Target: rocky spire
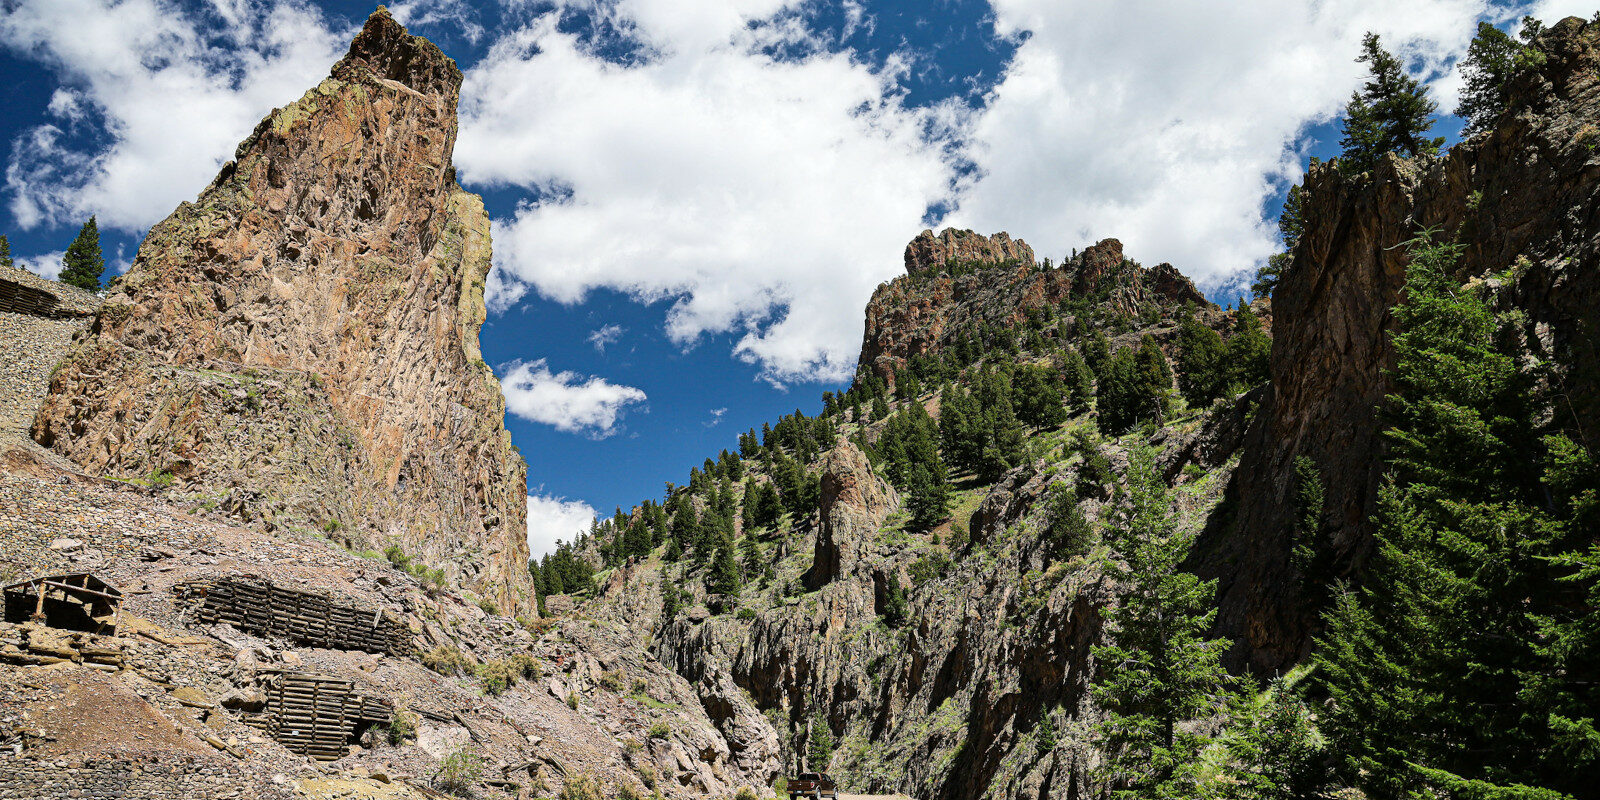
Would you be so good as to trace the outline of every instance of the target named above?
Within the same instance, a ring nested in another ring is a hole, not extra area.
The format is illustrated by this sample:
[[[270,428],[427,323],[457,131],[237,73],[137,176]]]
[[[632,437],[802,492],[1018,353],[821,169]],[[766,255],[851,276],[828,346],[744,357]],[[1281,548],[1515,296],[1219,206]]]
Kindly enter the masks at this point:
[[[262,121],[202,194],[152,229],[125,278],[52,382],[51,396],[35,421],[34,438],[93,471],[130,480],[168,472],[185,486],[222,497],[225,508],[272,526],[318,529],[359,547],[399,546],[414,559],[506,607],[532,608],[527,570],[525,466],[504,428],[504,402],[496,379],[481,357],[477,335],[485,318],[484,281],[490,266],[489,221],[480,198],[457,187],[451,162],[461,73],[451,59],[380,10],[372,15],[327,80]]]

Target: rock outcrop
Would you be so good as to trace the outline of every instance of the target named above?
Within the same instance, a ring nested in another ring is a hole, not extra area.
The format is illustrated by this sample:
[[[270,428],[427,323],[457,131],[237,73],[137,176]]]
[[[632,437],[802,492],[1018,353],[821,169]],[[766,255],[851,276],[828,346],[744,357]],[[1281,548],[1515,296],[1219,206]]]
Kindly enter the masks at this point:
[[[1168,263],[1147,269],[1124,257],[1121,241],[1106,238],[1055,268],[1044,269],[1032,260],[1032,250],[1021,240],[1012,240],[1004,233],[989,237],[948,229],[936,239],[927,230],[906,247],[907,275],[879,286],[868,305],[858,369],[872,371],[893,387],[894,371],[914,356],[929,354],[954,343],[959,334],[977,335],[983,327],[1016,328],[1033,313],[1069,314],[1074,303],[1131,318],[1150,306],[1170,311],[1191,303],[1203,314],[1216,309],[1191,283]],[[955,274],[938,268],[949,261],[963,266]]]
[[[32,426],[34,439],[97,473],[124,479],[172,478],[246,517],[274,526],[317,528],[352,545],[379,549],[392,544],[506,608],[531,608],[525,525],[525,466],[504,428],[504,400],[479,350],[478,331],[485,318],[484,281],[490,265],[489,221],[480,199],[457,186],[451,164],[461,72],[435,45],[408,33],[382,9],[371,17],[327,80],[264,119],[195,202],[183,204],[148,234],[134,263],[51,382],[51,393]]]
[[[1391,308],[1401,300],[1408,242],[1426,229],[1463,245],[1458,270],[1460,281],[1484,280],[1502,310],[1520,311],[1525,364],[1551,365],[1561,402],[1558,424],[1580,431],[1595,431],[1600,409],[1600,355],[1592,334],[1600,324],[1600,37],[1600,24],[1569,18],[1549,28],[1537,41],[1546,63],[1520,74],[1510,87],[1509,111],[1492,130],[1462,142],[1442,158],[1407,160],[1390,155],[1370,174],[1351,177],[1326,164],[1313,169],[1307,179],[1306,231],[1274,295],[1274,344],[1270,384],[1246,441],[1244,455],[1235,477],[1239,513],[1208,531],[1196,560],[1203,574],[1222,578],[1220,630],[1240,642],[1235,656],[1263,671],[1279,668],[1305,655],[1317,618],[1306,606],[1289,559],[1294,459],[1307,456],[1322,475],[1326,493],[1325,538],[1342,577],[1356,577],[1372,546],[1371,521],[1383,472],[1380,409],[1389,386]]]
[[[1030,265],[1034,263],[1034,251],[1023,240],[1014,240],[1004,231],[986,237],[969,229],[946,228],[936,236],[931,230],[925,230],[908,244],[904,253],[904,263],[907,274],[916,275],[938,272],[948,264],[983,264],[987,265],[1010,264]]]
[[[814,550],[813,566],[807,580],[812,586],[819,587],[853,571],[862,558],[860,547],[900,503],[896,490],[873,472],[866,456],[854,443],[843,441],[831,451],[824,462],[821,484],[820,524]]]

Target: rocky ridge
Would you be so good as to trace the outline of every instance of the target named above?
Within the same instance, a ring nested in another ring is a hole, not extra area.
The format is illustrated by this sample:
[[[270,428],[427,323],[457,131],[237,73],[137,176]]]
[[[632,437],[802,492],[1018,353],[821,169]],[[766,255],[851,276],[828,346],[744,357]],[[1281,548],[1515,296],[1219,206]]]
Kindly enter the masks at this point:
[[[182,487],[219,499],[241,517],[275,527],[315,528],[363,548],[393,546],[448,573],[448,579],[508,608],[532,608],[525,534],[525,466],[503,426],[505,401],[477,346],[490,258],[489,221],[479,198],[457,187],[451,162],[461,73],[447,56],[379,11],[371,17],[327,80],[262,121],[196,201],[184,204],[151,231],[133,264],[52,380],[48,398],[33,424],[33,438],[93,472],[122,479],[175,479]]]

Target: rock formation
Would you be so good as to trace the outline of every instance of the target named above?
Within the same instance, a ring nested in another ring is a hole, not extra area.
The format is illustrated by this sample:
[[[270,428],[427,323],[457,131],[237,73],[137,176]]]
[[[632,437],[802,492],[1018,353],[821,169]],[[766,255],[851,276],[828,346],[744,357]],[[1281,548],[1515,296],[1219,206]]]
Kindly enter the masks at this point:
[[[379,549],[392,544],[506,607],[528,607],[525,466],[503,426],[504,400],[477,344],[490,258],[489,221],[480,199],[457,186],[451,164],[461,72],[447,56],[379,11],[369,19],[346,55],[319,86],[263,119],[203,193],[150,230],[131,268],[57,374],[33,428],[34,439],[95,472],[124,479],[172,478],[251,519],[275,526],[314,527],[354,545]]]
[[[1148,304],[1172,309],[1190,303],[1203,312],[1215,308],[1190,282],[1168,263],[1147,270],[1124,256],[1121,242],[1110,238],[1091,246],[1057,268],[1043,269],[1033,262],[1031,246],[1002,232],[991,237],[947,229],[937,238],[925,230],[906,249],[906,275],[878,287],[868,305],[858,369],[873,371],[893,387],[894,371],[914,356],[927,354],[952,343],[962,329],[972,334],[983,326],[1016,327],[1032,313],[1063,311],[1073,302],[1104,306],[1131,318]],[[966,267],[956,273],[934,268],[949,262]]]
[[[1538,41],[1547,61],[1510,85],[1509,111],[1494,129],[1456,145],[1443,158],[1407,160],[1390,155],[1369,175],[1350,177],[1327,164],[1313,169],[1306,180],[1305,234],[1274,295],[1274,343],[1271,378],[1236,473],[1238,516],[1209,530],[1197,560],[1204,574],[1222,577],[1220,629],[1239,641],[1237,656],[1264,671],[1280,667],[1305,654],[1316,620],[1303,603],[1289,559],[1294,459],[1308,456],[1324,478],[1326,494],[1325,532],[1343,577],[1356,576],[1371,547],[1371,520],[1383,471],[1380,409],[1388,386],[1390,308],[1400,302],[1409,241],[1426,229],[1464,245],[1458,267],[1460,280],[1487,280],[1501,309],[1521,311],[1526,365],[1551,364],[1570,419],[1579,430],[1593,430],[1600,407],[1600,355],[1592,333],[1600,323],[1600,243],[1595,239],[1600,201],[1600,25],[1569,17],[1547,30]]]
[[[1004,264],[1013,262],[1030,266],[1034,261],[1034,251],[1022,240],[1012,240],[1005,231],[986,237],[971,230],[947,228],[935,237],[931,230],[925,230],[908,244],[904,253],[904,266],[910,276],[937,272],[950,263]]]

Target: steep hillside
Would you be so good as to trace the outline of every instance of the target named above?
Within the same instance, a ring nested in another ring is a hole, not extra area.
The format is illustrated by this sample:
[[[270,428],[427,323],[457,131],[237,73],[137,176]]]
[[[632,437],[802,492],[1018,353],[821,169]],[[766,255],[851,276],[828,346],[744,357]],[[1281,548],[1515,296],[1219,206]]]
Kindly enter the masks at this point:
[[[98,474],[129,480],[175,480],[180,488],[271,526],[321,530],[347,543],[379,549],[392,544],[505,607],[523,607],[531,601],[525,565],[525,466],[503,426],[504,401],[478,349],[485,277],[490,265],[489,222],[480,199],[456,186],[451,162],[461,73],[448,57],[380,12],[372,17],[326,81],[263,120],[204,192],[151,230],[136,259],[55,377],[32,431],[35,439]]]
[[[1132,453],[1153,442],[1162,474],[1173,482],[1172,511],[1186,537],[1204,527],[1233,468],[1249,404],[1229,398],[1203,409],[1186,407],[1168,371],[1158,400],[1129,431],[1096,416],[1083,352],[1110,386],[1118,364],[1145,350],[1163,366],[1188,325],[1233,333],[1243,317],[1211,306],[1169,265],[1147,270],[1124,258],[1119,243],[1109,239],[1056,266],[1015,260],[1033,253],[1022,241],[951,231],[922,235],[907,248],[907,275],[879,288],[870,305],[859,379],[844,396],[826,395],[821,416],[791,415],[693,471],[688,484],[601,525],[596,536],[546,562],[539,580],[571,589],[573,554],[599,569],[591,595],[574,613],[628,627],[651,642],[663,662],[702,688],[736,686],[765,714],[790,770],[828,767],[856,791],[902,791],[919,798],[1075,796],[1090,790],[1095,751],[1086,724],[1097,716],[1090,692],[1094,648],[1103,639],[1101,610],[1119,591],[1101,564],[1123,506],[1118,486]],[[947,461],[949,498],[928,513],[917,470],[933,463],[942,485]],[[1091,531],[1075,538],[1062,532],[1078,514]]]

